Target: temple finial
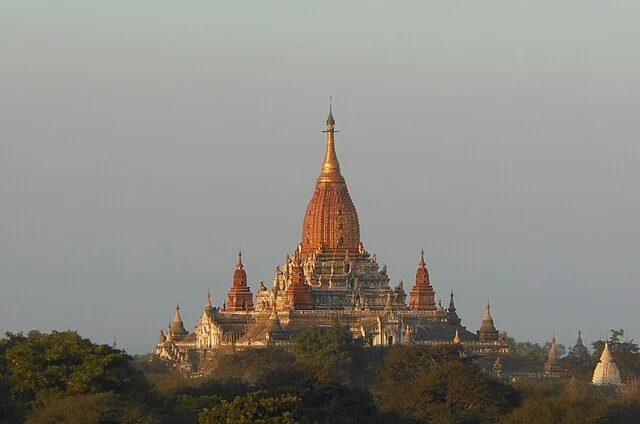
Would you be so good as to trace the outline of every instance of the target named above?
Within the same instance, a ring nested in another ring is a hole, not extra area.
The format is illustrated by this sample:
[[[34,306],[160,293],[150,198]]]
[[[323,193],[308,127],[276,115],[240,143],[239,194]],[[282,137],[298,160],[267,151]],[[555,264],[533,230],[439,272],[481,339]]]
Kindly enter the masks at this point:
[[[207,301],[205,306],[205,310],[211,310],[212,308],[211,297],[210,288],[208,288],[207,295]]]
[[[238,260],[237,264],[236,269],[243,269],[242,257],[242,253],[241,248],[239,248],[238,255]]]
[[[330,106],[329,113],[326,124],[327,124],[328,130],[332,130],[334,125],[335,125],[335,121],[332,114],[332,96],[330,96]]]
[[[421,252],[421,256],[420,263],[419,263],[421,267],[425,267],[426,265],[424,258],[424,248],[422,245]]]
[[[325,158],[321,169],[321,173],[318,182],[344,182],[343,176],[341,175],[339,162],[336,154],[334,142],[334,134],[339,131],[334,130],[335,122],[332,112],[332,98],[330,98],[330,108],[328,117],[326,123],[326,130],[322,132],[327,133],[326,148]]]

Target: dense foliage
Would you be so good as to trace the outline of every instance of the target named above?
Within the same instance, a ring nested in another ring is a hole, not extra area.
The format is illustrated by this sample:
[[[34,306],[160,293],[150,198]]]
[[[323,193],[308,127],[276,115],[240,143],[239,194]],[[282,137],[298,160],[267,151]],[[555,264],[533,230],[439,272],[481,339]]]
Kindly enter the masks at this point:
[[[19,422],[33,411],[49,408],[53,403],[68,402],[70,410],[83,395],[86,402],[106,405],[123,399],[122,408],[126,409],[130,406],[139,403],[153,403],[155,399],[154,389],[142,373],[134,369],[129,357],[121,351],[112,348],[106,345],[97,345],[71,331],[59,332],[55,331],[50,334],[42,334],[37,331],[30,331],[28,335],[7,333],[6,338],[0,340],[0,391],[3,395],[0,407],[0,422]],[[109,393],[117,395],[118,399],[90,395],[100,393]],[[74,400],[61,400],[69,396],[74,396]],[[92,422],[87,418],[82,422]]]
[[[206,378],[189,378],[151,355],[133,358],[111,346],[94,344],[71,331],[42,334],[34,330],[26,335],[8,333],[0,342],[0,423],[283,423],[505,423],[635,423],[640,415],[637,386],[632,379],[627,391],[595,387],[588,383],[593,366],[583,363],[565,364],[575,368],[571,378],[549,382],[520,381],[512,383],[502,382],[480,371],[473,358],[456,349],[415,346],[397,346],[389,348],[365,348],[355,341],[346,327],[335,324],[326,330],[311,328],[303,331],[295,338],[290,351],[276,348],[252,349],[221,357],[212,375]],[[616,329],[609,341],[614,357],[621,360],[626,377],[637,370],[640,354],[634,341],[623,341],[624,333]]]

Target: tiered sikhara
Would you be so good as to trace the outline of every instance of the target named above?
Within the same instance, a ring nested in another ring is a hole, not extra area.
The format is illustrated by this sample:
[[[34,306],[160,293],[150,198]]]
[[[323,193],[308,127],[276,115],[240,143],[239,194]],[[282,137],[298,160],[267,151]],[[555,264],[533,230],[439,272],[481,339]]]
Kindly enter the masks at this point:
[[[410,292],[409,305],[402,280],[391,289],[386,265],[379,266],[376,255],[368,252],[361,241],[358,215],[341,172],[335,148],[335,121],[330,110],[326,125],[326,154],[315,188],[304,217],[301,242],[281,267],[276,268],[271,290],[260,283],[254,304],[240,254],[228,299],[220,309],[211,307],[210,296],[194,333],[175,332],[172,325],[167,336],[162,335],[156,351],[162,357],[179,362],[187,368],[204,373],[217,355],[239,349],[288,344],[293,336],[306,326],[329,326],[335,321],[349,326],[354,337],[360,339],[367,345],[391,345],[399,343],[440,344],[458,343],[478,353],[507,352],[506,335],[495,330],[488,307],[481,331],[476,335],[466,330],[456,312],[452,291],[448,309],[443,308],[441,302],[436,303],[423,251],[420,256],[415,283]]]

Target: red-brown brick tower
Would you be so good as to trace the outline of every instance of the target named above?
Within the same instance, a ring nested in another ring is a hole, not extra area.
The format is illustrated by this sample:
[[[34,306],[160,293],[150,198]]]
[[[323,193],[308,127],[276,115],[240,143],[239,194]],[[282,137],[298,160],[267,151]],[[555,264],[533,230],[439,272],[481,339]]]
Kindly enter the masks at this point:
[[[238,252],[238,262],[234,273],[233,284],[228,294],[228,300],[226,306],[226,311],[250,311],[254,308],[252,292],[251,291],[247,284],[247,275],[244,269],[242,261],[242,253]]]
[[[424,258],[424,251],[422,248],[421,253],[421,258],[416,273],[416,278],[415,283],[410,292],[410,310],[420,310],[435,311],[436,309],[434,297],[435,297],[435,292],[430,283],[428,271]]]

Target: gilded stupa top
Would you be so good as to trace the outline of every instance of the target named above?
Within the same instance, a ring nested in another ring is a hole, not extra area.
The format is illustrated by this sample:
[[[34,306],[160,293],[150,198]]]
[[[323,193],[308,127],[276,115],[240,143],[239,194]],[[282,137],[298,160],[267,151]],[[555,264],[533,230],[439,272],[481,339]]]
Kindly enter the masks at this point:
[[[173,333],[176,333],[173,335],[183,335],[187,333],[186,329],[184,328],[184,324],[180,314],[180,308],[178,302],[176,305],[176,310],[174,318],[171,326],[169,327],[171,328]]]
[[[335,136],[335,120],[332,114],[332,107],[330,103],[330,111],[326,122],[327,128],[324,132],[327,134],[327,143],[325,157],[324,161],[322,165],[321,174],[318,179],[318,183],[340,182],[344,183],[345,181],[340,171],[340,166],[335,149],[334,134]]]
[[[347,188],[346,182],[340,171],[340,165],[336,154],[334,138],[336,132],[335,127],[335,121],[331,105],[326,123],[326,151],[320,174],[317,180],[314,193],[309,203],[304,219],[302,232],[301,253],[306,254],[311,254],[320,252],[344,254],[348,252],[355,254],[359,252],[360,238],[359,222],[357,212]]]

